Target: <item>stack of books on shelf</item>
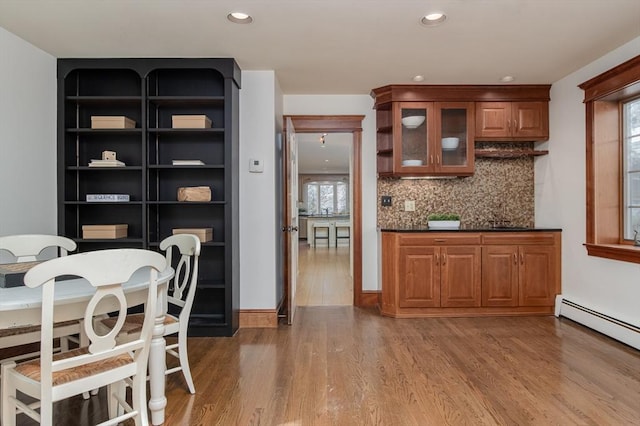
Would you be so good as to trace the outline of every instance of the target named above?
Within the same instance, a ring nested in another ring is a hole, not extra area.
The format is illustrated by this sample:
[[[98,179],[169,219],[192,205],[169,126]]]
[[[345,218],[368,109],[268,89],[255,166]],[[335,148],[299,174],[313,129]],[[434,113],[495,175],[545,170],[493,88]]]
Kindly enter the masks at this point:
[[[124,162],[117,160],[113,159],[105,160],[92,159],[88,165],[90,167],[123,167],[126,165]]]
[[[185,165],[205,165],[204,161],[198,160],[172,160],[172,165],[176,166]]]

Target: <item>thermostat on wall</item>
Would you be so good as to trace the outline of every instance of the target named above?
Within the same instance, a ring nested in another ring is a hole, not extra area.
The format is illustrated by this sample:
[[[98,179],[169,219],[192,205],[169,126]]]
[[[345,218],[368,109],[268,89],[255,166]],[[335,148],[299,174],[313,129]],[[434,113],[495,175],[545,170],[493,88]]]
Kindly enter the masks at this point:
[[[252,173],[262,173],[263,171],[263,163],[261,160],[257,159],[250,159],[249,170]]]

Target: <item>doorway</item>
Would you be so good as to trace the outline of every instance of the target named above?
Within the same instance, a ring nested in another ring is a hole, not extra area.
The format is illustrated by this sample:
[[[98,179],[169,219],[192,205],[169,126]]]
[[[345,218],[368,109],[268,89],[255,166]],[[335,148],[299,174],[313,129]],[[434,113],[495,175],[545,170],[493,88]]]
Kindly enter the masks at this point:
[[[353,254],[353,304],[360,307],[362,303],[362,215],[361,188],[361,157],[362,125],[363,115],[356,116],[284,116],[284,135],[283,140],[286,146],[289,142],[288,132],[303,133],[350,133],[352,138],[352,152],[351,189],[352,201],[350,242]],[[284,239],[283,267],[284,271],[284,291],[283,306],[287,314],[288,322],[292,323],[295,310],[295,298],[290,298],[291,294],[295,295],[295,275],[298,271],[291,264],[291,256],[297,254],[297,245],[295,250],[290,249],[293,243],[298,244],[298,226],[297,217],[292,217],[292,200],[285,196],[283,210],[283,223],[289,225],[283,227]],[[289,149],[285,146],[283,158],[283,194],[290,193],[290,182],[287,178],[289,171],[289,165],[292,160]]]
[[[299,239],[296,288],[296,306],[324,306],[353,305],[353,296],[351,228],[352,192],[351,176],[352,162],[352,133],[297,133],[298,161],[298,233]]]

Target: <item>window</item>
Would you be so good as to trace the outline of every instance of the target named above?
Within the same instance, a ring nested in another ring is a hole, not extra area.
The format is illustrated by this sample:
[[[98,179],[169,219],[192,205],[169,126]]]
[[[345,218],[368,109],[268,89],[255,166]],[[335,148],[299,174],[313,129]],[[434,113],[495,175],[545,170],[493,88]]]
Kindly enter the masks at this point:
[[[349,209],[348,184],[341,182],[323,181],[325,182],[309,182],[305,184],[306,190],[306,202],[308,214],[339,214],[348,213]]]
[[[585,246],[589,255],[631,262],[640,263],[640,246],[635,245],[636,230],[640,238],[640,55],[580,85],[585,92],[586,118],[587,188],[587,225]]]
[[[623,174],[624,182],[624,240],[640,240],[640,98],[623,103],[622,108],[622,137],[624,148],[623,164],[624,170]]]

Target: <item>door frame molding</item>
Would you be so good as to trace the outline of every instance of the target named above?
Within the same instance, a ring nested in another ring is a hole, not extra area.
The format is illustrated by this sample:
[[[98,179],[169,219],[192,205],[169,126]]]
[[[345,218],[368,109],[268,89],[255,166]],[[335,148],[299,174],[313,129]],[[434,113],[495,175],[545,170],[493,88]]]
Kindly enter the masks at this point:
[[[365,117],[364,115],[284,115],[283,141],[287,142],[287,118],[291,118],[295,133],[352,133],[352,148],[353,158],[352,173],[353,187],[351,191],[353,206],[351,214],[353,231],[352,236],[353,258],[353,306],[363,306],[362,275],[362,144],[362,122]],[[285,231],[284,236],[283,274],[284,278],[284,298],[282,306],[288,307],[288,302],[290,281],[289,260],[290,255],[289,250],[291,239],[291,233]],[[283,194],[287,194],[289,185],[287,177],[289,160],[287,150],[285,146],[283,158]],[[289,199],[285,195],[284,200],[282,223],[287,224],[291,221]]]

